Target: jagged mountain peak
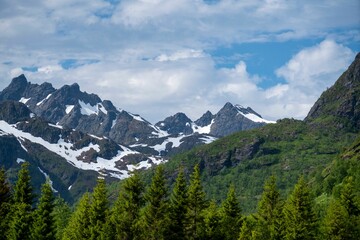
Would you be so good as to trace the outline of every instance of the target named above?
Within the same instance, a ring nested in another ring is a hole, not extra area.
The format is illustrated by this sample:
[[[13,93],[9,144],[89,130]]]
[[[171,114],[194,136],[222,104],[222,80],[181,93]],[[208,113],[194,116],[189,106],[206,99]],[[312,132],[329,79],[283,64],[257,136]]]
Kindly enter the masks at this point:
[[[202,115],[199,119],[195,121],[195,124],[200,127],[204,127],[209,125],[209,123],[210,125],[214,117],[214,115],[209,111],[208,111]]]
[[[360,110],[359,112],[360,100],[360,53],[358,53],[355,59],[349,67],[339,78],[332,87],[323,92],[319,99],[315,103],[304,120],[307,122],[314,122],[312,123],[320,122],[332,124],[335,124],[337,128],[345,128],[357,131],[360,129]]]
[[[191,134],[193,131],[191,126],[192,122],[192,120],[186,116],[186,114],[179,112],[172,116],[168,117],[162,121],[161,121],[154,125],[156,126],[161,129],[161,130],[166,131],[170,134],[177,134],[181,133],[186,134]]]
[[[24,74],[21,74],[20,76],[13,78],[11,82],[0,94],[0,100],[19,100],[21,96],[25,90],[28,84],[27,80]]]

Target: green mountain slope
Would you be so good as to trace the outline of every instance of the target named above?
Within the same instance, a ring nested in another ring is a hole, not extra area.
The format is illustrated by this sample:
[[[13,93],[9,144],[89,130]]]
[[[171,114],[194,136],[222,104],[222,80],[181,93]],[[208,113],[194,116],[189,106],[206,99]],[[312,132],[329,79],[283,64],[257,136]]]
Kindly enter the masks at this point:
[[[324,177],[322,173],[331,163],[333,159],[337,156],[359,136],[360,124],[360,53],[348,69],[336,82],[332,87],[325,91],[313,107],[304,121],[289,119],[280,120],[275,124],[270,124],[261,128],[237,133],[214,142],[208,145],[199,147],[188,152],[175,156],[165,164],[165,171],[169,174],[170,183],[174,179],[180,166],[184,167],[186,173],[190,173],[194,165],[199,163],[201,168],[203,184],[208,196],[218,201],[223,200],[230,184],[234,184],[237,193],[240,197],[242,206],[245,212],[253,212],[260,196],[264,182],[269,176],[273,175],[277,177],[278,185],[282,193],[287,195],[298,179],[300,175],[304,175],[306,179],[320,182]],[[147,179],[152,174],[147,173]]]

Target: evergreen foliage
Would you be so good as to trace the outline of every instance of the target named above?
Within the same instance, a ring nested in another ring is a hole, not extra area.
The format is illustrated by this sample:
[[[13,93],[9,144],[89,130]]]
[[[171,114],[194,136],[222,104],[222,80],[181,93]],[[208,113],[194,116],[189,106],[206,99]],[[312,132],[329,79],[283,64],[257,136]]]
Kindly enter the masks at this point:
[[[285,238],[291,240],[300,239],[304,240],[311,239],[315,239],[317,232],[317,220],[315,214],[313,210],[313,200],[311,196],[310,190],[307,185],[307,184],[302,176],[298,182],[295,186],[294,190],[289,197],[284,207],[285,229]]]
[[[138,221],[139,221],[140,211],[143,206],[145,202],[143,194],[144,194],[144,183],[140,180],[139,175],[135,172],[132,176],[124,181],[123,187],[115,204],[112,214],[112,225],[113,223],[116,239],[135,239],[139,238],[140,231]]]
[[[32,205],[34,197],[32,190],[30,174],[28,168],[30,163],[27,162],[23,163],[19,172],[18,173],[18,178],[14,188],[14,201],[11,207],[10,213],[11,217],[9,221],[8,230],[8,239],[14,240],[17,239],[30,239],[30,231],[33,219],[32,218]]]
[[[18,178],[14,188],[14,203],[23,203],[27,205],[31,208],[31,206],[33,203],[34,196],[32,191],[32,187],[30,177],[29,169],[29,164],[30,163],[27,162],[23,163],[20,170],[18,174]]]
[[[65,228],[63,236],[63,240],[71,240],[75,239],[80,240],[86,240],[90,239],[90,232],[89,228],[90,224],[90,195],[89,193],[85,193],[80,200],[76,208],[69,221],[69,225]]]
[[[236,239],[239,235],[240,230],[241,226],[241,211],[240,204],[235,194],[235,189],[233,185],[231,185],[228,192],[227,197],[223,202],[221,209],[221,231],[224,237],[223,239]]]
[[[224,239],[223,233],[220,225],[221,217],[219,210],[216,205],[216,201],[210,201],[209,207],[205,209],[203,214],[204,216],[204,221],[203,230],[204,234],[203,239],[221,240]]]
[[[107,193],[105,180],[103,178],[99,178],[96,186],[92,195],[92,196],[89,214],[89,218],[90,226],[89,224],[90,238],[91,240],[95,240],[99,238],[101,235],[102,230],[103,232],[103,227],[107,219],[109,213],[108,210],[109,210]]]
[[[68,204],[61,197],[57,197],[54,201],[54,208],[52,214],[54,219],[55,229],[55,239],[60,240],[62,239],[64,231],[68,223],[71,216],[72,212]]]
[[[168,210],[169,206],[168,199],[168,190],[166,186],[164,171],[163,166],[159,165],[156,169],[151,184],[146,193],[146,197],[147,203],[143,211],[143,222],[144,228],[143,230],[144,238],[153,240],[157,240],[164,239],[165,234],[168,230],[169,223],[168,216]]]
[[[9,228],[7,234],[7,239],[10,240],[26,240],[30,239],[30,233],[32,222],[32,218],[30,210],[28,204],[19,202],[21,203],[16,203],[12,206],[11,215],[12,216],[11,220],[9,224]]]
[[[283,239],[283,225],[282,202],[280,198],[280,194],[278,189],[277,189],[275,176],[271,176],[265,183],[263,193],[258,205],[258,212],[259,222],[258,226],[260,226],[262,231],[264,235],[268,239]]]
[[[349,226],[350,225],[348,212],[347,212],[346,208],[342,205],[341,204],[339,200],[333,199],[328,207],[326,215],[324,219],[323,230],[325,239],[337,240],[348,239],[355,239],[350,237]]]
[[[54,198],[52,190],[48,179],[47,182],[42,186],[40,199],[36,209],[34,212],[34,220],[33,225],[31,231],[31,240],[40,240],[55,239],[55,222],[52,214],[54,207]]]
[[[10,186],[8,182],[7,177],[5,171],[5,169],[1,168],[0,171],[0,222],[0,233],[5,233],[7,230],[8,226],[7,224],[9,220],[9,212],[11,205],[11,200],[12,196]],[[0,234],[0,240],[2,240],[6,239],[6,238],[5,234]]]
[[[179,240],[185,238],[186,215],[188,206],[187,184],[185,177],[184,171],[182,167],[178,174],[172,193],[170,198],[169,221],[170,219],[169,234],[169,239]]]
[[[186,219],[187,217],[187,237],[190,239],[201,239],[203,233],[201,231],[201,227],[203,224],[204,219],[203,212],[207,206],[206,196],[201,183],[200,174],[200,170],[199,165],[195,165],[194,170],[191,176],[190,180],[190,184],[188,190],[188,209]]]
[[[222,201],[219,208],[214,200],[208,204],[206,195],[202,185],[199,165],[195,166],[188,186],[183,169],[180,170],[169,198],[163,165],[157,166],[151,184],[144,194],[144,184],[137,173],[124,181],[119,196],[111,210],[109,207],[109,199],[104,178],[100,179],[92,194],[84,194],[73,212],[60,196],[55,200],[48,182],[43,185],[42,192],[38,202],[33,210],[32,204],[32,190],[26,164],[22,167],[13,191],[18,201],[13,200],[4,170],[0,170],[0,192],[4,197],[0,199],[0,208],[9,212],[1,220],[1,227],[7,231],[0,236],[3,240],[52,239],[64,240],[81,239],[96,239],[107,240],[132,239],[257,239],[357,239],[360,234],[359,188],[357,182],[359,178],[358,164],[360,144],[360,138],[357,143],[341,155],[327,168],[322,173],[326,172],[326,176],[318,175],[312,179],[311,186],[301,177],[284,204],[274,176],[270,177],[264,184],[263,190],[256,213],[243,216],[242,207],[236,195],[234,185],[230,186],[226,199]],[[322,185],[322,179],[331,180],[331,184]],[[322,194],[314,200],[312,196],[318,191]],[[346,171],[337,169],[346,167]]]

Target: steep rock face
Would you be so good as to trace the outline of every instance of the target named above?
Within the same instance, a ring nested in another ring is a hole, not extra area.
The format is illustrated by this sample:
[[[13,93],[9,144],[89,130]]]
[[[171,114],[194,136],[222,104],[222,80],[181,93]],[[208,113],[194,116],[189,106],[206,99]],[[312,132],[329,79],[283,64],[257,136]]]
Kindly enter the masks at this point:
[[[261,116],[256,113],[249,108],[240,108],[229,103],[217,114],[215,115],[208,111],[201,118],[194,122],[183,113],[178,113],[154,125],[139,116],[123,110],[117,109],[111,102],[106,100],[102,101],[97,95],[82,92],[78,84],[66,85],[58,89],[54,89],[50,83],[44,83],[40,85],[29,83],[23,74],[18,77],[13,79],[9,86],[0,93],[0,99],[5,100],[9,99],[23,103],[37,116],[56,125],[61,126],[91,134],[101,137],[105,136],[113,140],[117,143],[127,145],[132,147],[143,153],[164,156],[184,150],[186,150],[200,144],[208,143],[215,140],[213,136],[220,137],[230,134],[234,132],[264,125],[253,121],[248,116],[255,116],[261,120]]]
[[[250,113],[260,117],[261,116],[250,108],[244,108],[238,105],[233,105],[230,103],[226,103],[224,107],[215,115],[214,119],[214,123],[212,124],[210,134],[217,136],[225,136],[238,131],[247,130],[263,126],[267,123],[264,122],[255,122],[244,116],[244,114]]]
[[[70,201],[94,186],[97,178],[99,174],[111,181],[117,178],[125,178],[129,176],[129,172],[135,169],[145,169],[162,162],[162,158],[146,155],[118,144],[111,139],[98,137],[48,122],[32,113],[24,104],[16,101],[0,101],[0,164],[6,168],[9,172],[15,172],[19,169],[22,162],[29,161],[31,165],[31,174],[35,181],[34,185],[40,189],[40,185],[45,181],[44,176],[47,175],[53,180],[54,188],[60,192],[63,197]]]
[[[163,121],[160,122],[155,125],[161,129],[161,130],[166,131],[171,134],[177,134],[181,133],[185,134],[189,134],[193,133],[193,131],[191,127],[192,120],[187,117],[184,113],[176,113],[175,115],[168,117]]]
[[[23,74],[18,77],[13,79],[9,86],[0,93],[0,100],[13,100],[21,102],[27,105],[32,112],[50,122],[99,136],[105,136],[113,138],[117,143],[128,144],[136,143],[138,139],[145,139],[149,137],[154,137],[153,132],[156,131],[151,124],[140,117],[127,112],[117,110],[111,102],[107,100],[102,101],[97,95],[80,91],[79,84],[66,85],[58,89],[54,89],[50,83],[44,83],[40,85],[29,83]]]
[[[209,111],[208,111],[202,115],[199,119],[195,121],[195,124],[201,127],[204,127],[210,125],[213,119],[214,119],[214,115]]]
[[[338,129],[346,129],[354,131],[360,131],[360,57],[360,53],[358,53],[354,61],[344,73],[340,77],[333,86],[324,92],[316,102],[305,119],[305,121],[316,124],[318,122],[328,122],[332,121]]]
[[[12,80],[9,86],[4,89],[0,94],[0,100],[19,100],[23,94],[28,84],[28,83],[24,75],[23,74],[13,79]]]
[[[17,122],[26,120],[30,119],[30,110],[23,104],[18,102],[12,101],[0,101],[0,119],[2,119],[6,121],[11,124],[13,124]]]

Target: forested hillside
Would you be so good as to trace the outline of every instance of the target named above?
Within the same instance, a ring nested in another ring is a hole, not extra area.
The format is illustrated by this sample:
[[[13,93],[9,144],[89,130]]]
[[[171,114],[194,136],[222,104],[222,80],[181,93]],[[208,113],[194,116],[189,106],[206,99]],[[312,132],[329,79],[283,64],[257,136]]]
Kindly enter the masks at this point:
[[[195,166],[188,181],[185,176],[184,170],[180,169],[173,187],[169,189],[162,164],[157,167],[149,185],[145,185],[137,173],[123,182],[114,204],[110,204],[108,191],[104,180],[100,178],[93,192],[84,194],[73,210],[60,197],[55,198],[49,182],[44,183],[39,200],[35,204],[27,163],[23,163],[15,186],[9,186],[4,169],[0,171],[0,210],[1,214],[0,225],[1,239],[357,239],[360,233],[360,188],[358,184],[360,177],[360,137],[349,148],[336,158],[322,173],[324,181],[307,182],[303,176],[298,179],[296,185],[285,197],[280,194],[277,177],[273,175],[265,181],[256,210],[251,214],[244,214],[243,203],[236,193],[233,184],[227,190],[227,194],[224,200],[218,204],[205,193],[201,179],[199,165]],[[315,199],[314,185],[320,195]]]

